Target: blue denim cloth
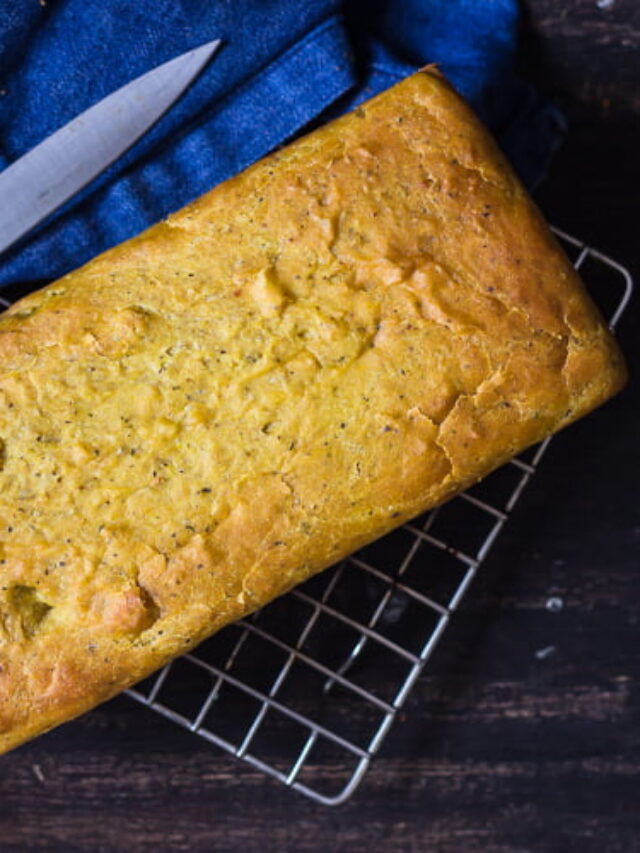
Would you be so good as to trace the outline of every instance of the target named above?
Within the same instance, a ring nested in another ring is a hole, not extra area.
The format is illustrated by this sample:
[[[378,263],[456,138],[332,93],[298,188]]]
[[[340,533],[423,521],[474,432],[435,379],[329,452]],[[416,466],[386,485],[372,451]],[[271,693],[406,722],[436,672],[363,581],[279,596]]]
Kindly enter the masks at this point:
[[[43,3],[0,0],[0,170],[87,107],[143,72],[210,39],[221,38],[225,45],[191,88],[148,134],[80,194],[0,260],[0,284],[54,279],[99,252],[135,234],[311,126],[348,109],[428,62],[436,62],[494,131],[523,178],[532,187],[541,176],[562,131],[562,117],[512,74],[518,21],[517,0],[196,0],[49,0]]]

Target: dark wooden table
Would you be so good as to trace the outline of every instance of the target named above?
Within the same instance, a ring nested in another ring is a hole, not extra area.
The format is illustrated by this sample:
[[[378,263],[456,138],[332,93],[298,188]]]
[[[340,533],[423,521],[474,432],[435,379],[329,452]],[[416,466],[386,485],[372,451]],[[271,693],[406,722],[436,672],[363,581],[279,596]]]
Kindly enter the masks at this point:
[[[357,794],[343,806],[332,809],[316,805],[205,744],[124,697],[4,758],[0,783],[0,850],[121,851],[456,851],[599,851],[629,853],[640,849],[640,749],[638,681],[640,674],[640,519],[638,494],[640,397],[635,377],[624,394],[553,442],[548,455],[485,566]],[[561,104],[570,120],[569,137],[538,197],[553,222],[620,260],[639,276],[640,8],[636,0],[529,0],[522,50],[522,70]],[[640,312],[636,299],[620,326],[620,338],[633,371],[640,355]],[[563,600],[559,612],[547,608],[550,596]]]

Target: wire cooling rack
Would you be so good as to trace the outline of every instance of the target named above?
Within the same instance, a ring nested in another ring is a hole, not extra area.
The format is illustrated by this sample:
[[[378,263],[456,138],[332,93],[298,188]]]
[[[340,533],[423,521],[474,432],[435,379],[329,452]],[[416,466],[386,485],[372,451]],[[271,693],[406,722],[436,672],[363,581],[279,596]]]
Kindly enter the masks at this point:
[[[474,577],[502,529],[548,446],[549,438],[452,501],[387,535],[245,620],[231,626],[130,691],[129,695],[176,723],[322,804],[333,805],[346,801],[358,785]],[[610,258],[563,232],[555,231],[614,328],[631,297],[632,281],[627,270]]]
[[[346,800],[357,787],[470,584],[498,536],[548,446],[548,440],[515,459],[459,497],[396,530],[244,620],[231,626],[127,692],[131,697],[183,727],[318,802],[332,806]],[[556,231],[575,267],[579,269],[614,328],[631,297],[632,281],[627,270],[610,258],[562,232]]]
[[[550,443],[548,438],[452,501],[402,527],[360,551],[250,617],[223,630],[193,652],[172,663],[128,693],[132,698],[319,803],[335,805],[345,801],[356,789],[474,577],[505,524]],[[630,299],[633,284],[628,271],[617,262],[567,234],[555,231],[614,328]]]

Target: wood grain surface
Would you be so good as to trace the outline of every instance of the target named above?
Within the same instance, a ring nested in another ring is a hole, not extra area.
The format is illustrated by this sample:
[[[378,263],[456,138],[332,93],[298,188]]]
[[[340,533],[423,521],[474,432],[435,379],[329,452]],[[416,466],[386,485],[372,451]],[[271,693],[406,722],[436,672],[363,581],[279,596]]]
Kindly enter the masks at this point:
[[[415,851],[505,853],[587,851],[631,853],[640,849],[640,699],[639,456],[640,396],[636,377],[616,400],[557,438],[496,546],[358,791],[346,804],[333,808],[316,805],[123,697],[3,758],[0,779],[0,852],[47,851]],[[639,274],[640,7],[637,1],[529,0],[523,36],[522,71],[561,103],[571,123],[568,139],[538,197],[546,213],[560,226],[583,237]],[[620,327],[621,341],[633,370],[640,354],[640,312],[636,299]],[[321,772],[338,775],[341,767],[326,764]],[[549,608],[549,598],[559,599],[561,607]]]

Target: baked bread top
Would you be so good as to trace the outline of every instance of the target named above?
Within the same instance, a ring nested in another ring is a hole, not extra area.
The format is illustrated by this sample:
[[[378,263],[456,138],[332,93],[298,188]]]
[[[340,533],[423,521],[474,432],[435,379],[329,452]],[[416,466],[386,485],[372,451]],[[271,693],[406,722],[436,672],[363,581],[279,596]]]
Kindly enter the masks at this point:
[[[408,518],[448,498],[513,455],[600,404],[622,385],[625,370],[616,346],[576,275],[492,140],[461,99],[435,71],[426,68],[344,117],[267,158],[152,229],[22,300],[0,317],[0,522],[0,752],[117,693],[211,633]]]

